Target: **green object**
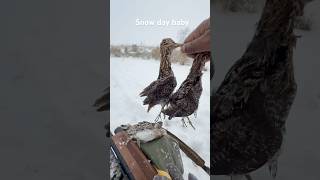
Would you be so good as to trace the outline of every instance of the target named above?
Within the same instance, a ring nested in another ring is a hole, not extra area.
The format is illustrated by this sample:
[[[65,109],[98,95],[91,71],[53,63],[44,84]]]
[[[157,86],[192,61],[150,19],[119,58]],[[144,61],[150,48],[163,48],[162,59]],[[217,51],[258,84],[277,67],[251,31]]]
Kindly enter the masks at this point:
[[[167,165],[170,164],[174,164],[180,171],[182,175],[184,173],[182,158],[181,159],[180,149],[178,144],[174,139],[166,135],[162,137],[146,143],[141,143],[141,147],[140,147],[145,154],[153,163],[159,169],[165,171],[167,171]]]

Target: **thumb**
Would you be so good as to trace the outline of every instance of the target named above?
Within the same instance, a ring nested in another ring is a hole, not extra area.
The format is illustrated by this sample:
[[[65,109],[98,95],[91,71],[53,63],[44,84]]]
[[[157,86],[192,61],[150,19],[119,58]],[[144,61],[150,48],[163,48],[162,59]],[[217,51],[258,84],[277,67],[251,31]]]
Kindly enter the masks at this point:
[[[202,52],[206,51],[210,51],[210,30],[207,30],[203,35],[196,39],[190,42],[185,43],[180,50],[184,53],[189,54],[193,54]]]

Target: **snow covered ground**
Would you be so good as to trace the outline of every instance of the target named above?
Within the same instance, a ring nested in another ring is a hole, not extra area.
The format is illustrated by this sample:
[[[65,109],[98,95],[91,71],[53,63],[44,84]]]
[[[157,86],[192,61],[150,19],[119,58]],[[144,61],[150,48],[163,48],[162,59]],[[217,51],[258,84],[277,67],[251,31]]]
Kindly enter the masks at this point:
[[[318,138],[320,135],[319,129],[320,125],[319,119],[320,115],[320,86],[319,82],[320,72],[320,63],[319,59],[320,55],[319,47],[320,21],[320,4],[319,0],[315,0],[305,8],[305,14],[313,20],[313,26],[311,31],[297,31],[297,34],[303,36],[297,41],[297,46],[294,53],[295,76],[298,86],[298,93],[288,119],[287,120],[287,131],[285,143],[279,160],[278,173],[277,179],[282,180],[304,179],[313,180],[319,180],[320,176],[318,171],[320,162],[320,146]],[[211,15],[214,19],[214,33],[214,40],[213,44],[216,73],[212,85],[217,88],[225,76],[227,71],[237,59],[241,57],[252,37],[255,29],[255,24],[259,19],[259,13],[254,14],[238,13],[224,13],[216,7]],[[254,180],[268,180],[272,179],[268,172],[267,167],[263,167],[252,175]],[[215,176],[211,179],[218,180],[229,180],[229,177],[219,176]]]
[[[111,105],[110,113],[111,117],[111,131],[112,131],[121,124],[134,123],[141,121],[154,121],[154,120],[160,111],[160,106],[156,106],[148,114],[146,110],[148,108],[142,104],[143,98],[139,97],[139,93],[148,85],[158,77],[159,61],[151,60],[144,60],[132,58],[117,58],[111,57],[110,61],[111,73],[110,87],[111,95],[110,99]],[[180,118],[165,121],[163,125],[190,146],[206,161],[206,165],[209,166],[210,160],[210,83],[209,62],[206,65],[208,71],[204,71],[202,82],[203,82],[203,92],[201,97],[196,119],[192,116],[191,120],[196,129],[194,130],[191,126],[187,127],[183,127]],[[185,179],[190,171],[201,180],[209,179],[210,177],[200,168],[193,164],[193,162],[187,158],[183,152],[181,151],[185,170]],[[190,66],[185,66],[173,64],[173,70],[177,79],[178,84],[176,88],[178,88],[189,72]]]

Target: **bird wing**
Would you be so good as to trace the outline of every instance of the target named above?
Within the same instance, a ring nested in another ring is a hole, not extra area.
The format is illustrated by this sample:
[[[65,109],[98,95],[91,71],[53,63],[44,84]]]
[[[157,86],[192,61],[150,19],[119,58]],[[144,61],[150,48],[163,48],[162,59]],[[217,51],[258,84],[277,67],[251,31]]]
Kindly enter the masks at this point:
[[[145,88],[143,90],[140,94],[141,97],[146,96],[147,96],[147,94],[151,91],[149,90],[154,89],[154,87],[158,84],[159,80],[156,80],[154,81],[149,85]]]
[[[149,94],[153,93],[159,89],[160,87],[160,89],[165,88],[168,83],[173,82],[173,89],[175,88],[176,84],[176,80],[174,76],[168,76],[160,79],[158,79],[154,81],[141,92],[140,95],[141,97],[146,96]]]
[[[220,120],[226,119],[226,117],[232,113],[234,109],[240,108],[244,106],[248,99],[249,99],[250,95],[264,78],[265,73],[265,69],[262,64],[260,64],[257,57],[248,57],[244,56],[234,64],[227,74],[224,80],[220,86],[217,91],[213,96],[212,102],[213,112],[219,117],[215,120],[221,121]]]

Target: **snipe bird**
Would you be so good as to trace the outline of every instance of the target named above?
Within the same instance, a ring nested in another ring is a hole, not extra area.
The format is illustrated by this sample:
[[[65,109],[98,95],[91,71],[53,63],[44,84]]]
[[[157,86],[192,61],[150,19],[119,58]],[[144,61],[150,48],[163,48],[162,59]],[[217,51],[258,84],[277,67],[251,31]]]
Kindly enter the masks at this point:
[[[151,108],[158,104],[162,105],[161,106],[161,110],[159,114],[156,119],[156,122],[160,117],[161,119],[161,114],[164,107],[168,102],[170,96],[174,90],[177,84],[177,82],[171,67],[171,63],[170,58],[172,53],[174,49],[182,45],[177,43],[176,43],[170,38],[165,38],[167,39],[163,39],[160,45],[160,65],[159,72],[157,80],[154,81],[141,92],[140,95],[142,97],[146,96],[146,97],[143,102],[143,105],[148,105],[148,107],[147,111],[149,112]]]
[[[293,31],[295,17],[302,15],[304,5],[301,0],[267,0],[255,34],[244,54],[231,68],[217,91],[213,96],[211,102],[211,114],[212,120],[211,135],[211,167],[213,175],[228,175],[232,178],[245,176],[247,179],[251,179],[249,173],[256,170],[266,164],[268,164],[271,175],[275,178],[277,171],[277,160],[282,144],[285,128],[285,124],[292,104],[295,98],[297,87],[294,76],[293,61],[293,48],[296,42],[296,37]]]
[[[205,53],[200,53],[195,56],[192,66],[188,75],[179,88],[175,93],[170,96],[169,100],[169,104],[167,108],[163,110],[164,114],[169,116],[169,119],[172,119],[174,117],[182,117],[183,124],[186,125],[184,120],[186,117],[190,125],[194,128],[188,116],[192,115],[198,108],[199,100],[202,93],[202,71],[204,67],[206,62],[210,60],[210,52],[203,52]]]

